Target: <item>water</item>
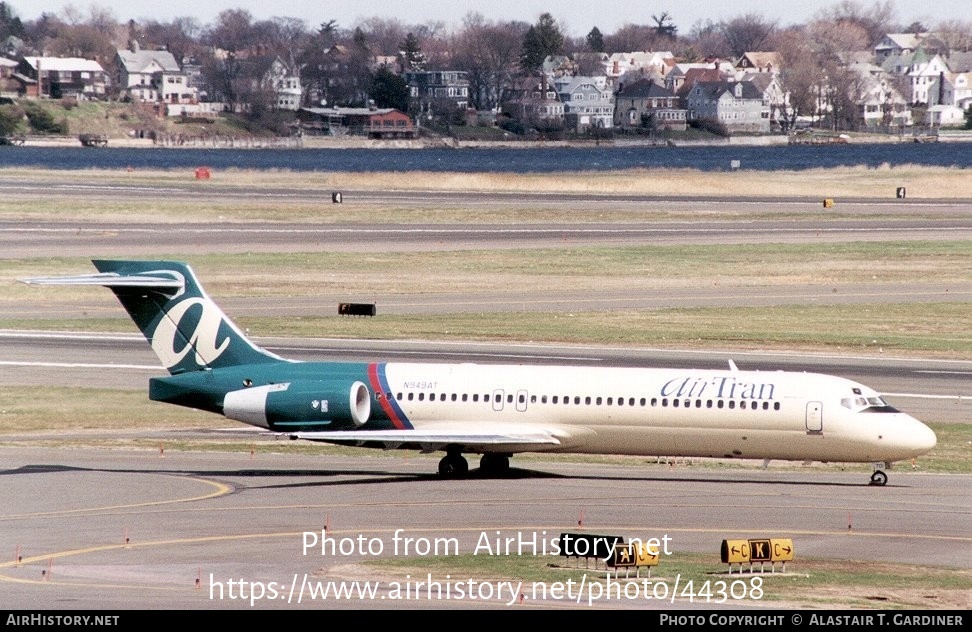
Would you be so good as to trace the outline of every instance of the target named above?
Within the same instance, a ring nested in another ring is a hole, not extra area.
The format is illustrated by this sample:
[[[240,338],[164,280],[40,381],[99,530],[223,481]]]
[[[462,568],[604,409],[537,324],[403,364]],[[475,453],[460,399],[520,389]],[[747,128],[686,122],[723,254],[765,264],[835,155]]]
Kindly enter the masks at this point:
[[[972,143],[913,143],[779,146],[759,147],[648,147],[592,148],[561,147],[438,149],[219,149],[39,147],[0,147],[0,167],[32,167],[69,170],[90,168],[107,169],[192,169],[201,165],[216,169],[272,169],[313,172],[383,172],[428,171],[549,173],[578,170],[618,170],[636,168],[690,168],[706,171],[729,171],[732,161],[739,161],[742,170],[801,170],[860,165],[871,167],[908,164],[966,168],[972,167]]]

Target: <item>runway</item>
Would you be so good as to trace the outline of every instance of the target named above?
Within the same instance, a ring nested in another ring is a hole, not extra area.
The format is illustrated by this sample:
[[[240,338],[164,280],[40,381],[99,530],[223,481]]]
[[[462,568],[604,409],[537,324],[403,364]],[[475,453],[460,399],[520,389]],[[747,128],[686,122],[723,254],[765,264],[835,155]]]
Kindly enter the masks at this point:
[[[6,608],[191,609],[400,608],[643,608],[780,607],[751,597],[707,605],[686,600],[598,599],[539,598],[530,582],[513,603],[494,586],[490,599],[406,598],[393,587],[408,576],[445,582],[449,571],[428,564],[437,542],[441,558],[497,555],[497,543],[512,537],[519,555],[539,558],[538,565],[567,563],[555,554],[543,555],[544,543],[566,531],[668,539],[671,554],[701,553],[715,574],[726,570],[718,555],[723,538],[791,538],[798,554],[787,570],[792,575],[812,559],[858,560],[966,568],[972,563],[972,484],[968,476],[896,472],[886,488],[868,487],[865,472],[757,470],[745,471],[681,465],[600,465],[513,459],[517,468],[509,479],[442,481],[433,476],[435,458],[398,455],[309,457],[297,455],[282,444],[274,454],[246,454],[44,449],[26,446],[0,448],[4,511],[0,524],[11,557],[0,565],[0,579]],[[318,587],[370,582],[377,592],[347,598],[312,596],[307,581]],[[658,582],[674,582],[661,560],[653,575]],[[404,569],[368,566],[377,559],[398,561]],[[322,528],[335,540],[333,550],[320,546]],[[448,581],[470,580],[453,573]]]

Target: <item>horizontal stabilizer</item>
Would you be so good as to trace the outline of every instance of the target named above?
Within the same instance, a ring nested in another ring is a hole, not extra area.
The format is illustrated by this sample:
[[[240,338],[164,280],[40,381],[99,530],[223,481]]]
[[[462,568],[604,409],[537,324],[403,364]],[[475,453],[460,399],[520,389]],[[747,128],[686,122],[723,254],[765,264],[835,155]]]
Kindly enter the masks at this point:
[[[39,277],[20,279],[23,283],[35,285],[70,285],[83,286],[88,285],[110,287],[128,287],[167,288],[180,289],[184,287],[184,280],[163,276],[129,275],[121,275],[117,273],[98,273],[93,274],[59,277]]]

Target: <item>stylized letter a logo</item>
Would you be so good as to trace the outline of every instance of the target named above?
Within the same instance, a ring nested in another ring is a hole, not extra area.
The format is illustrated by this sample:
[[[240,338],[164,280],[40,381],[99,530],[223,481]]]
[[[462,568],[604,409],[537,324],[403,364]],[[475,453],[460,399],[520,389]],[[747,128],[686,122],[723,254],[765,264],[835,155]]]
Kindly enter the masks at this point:
[[[230,338],[224,338],[217,348],[216,340],[223,317],[221,311],[211,302],[203,298],[195,297],[179,302],[166,312],[157,327],[152,338],[152,347],[166,369],[170,369],[180,363],[191,350],[195,351],[195,361],[198,366],[205,366],[211,364],[229,347]],[[202,311],[195,329],[190,333],[180,326],[180,322],[190,308],[198,304]],[[180,349],[175,349],[180,330],[188,342]]]

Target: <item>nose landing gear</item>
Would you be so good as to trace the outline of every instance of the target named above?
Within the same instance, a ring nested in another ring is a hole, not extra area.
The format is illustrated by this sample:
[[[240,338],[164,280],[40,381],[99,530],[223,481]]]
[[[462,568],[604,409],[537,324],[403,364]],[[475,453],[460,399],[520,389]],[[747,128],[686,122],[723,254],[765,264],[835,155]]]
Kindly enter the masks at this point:
[[[883,470],[879,469],[881,466],[891,469],[891,463],[874,463],[874,472],[871,476],[871,480],[870,484],[876,487],[884,487],[888,482],[888,476]]]

